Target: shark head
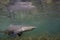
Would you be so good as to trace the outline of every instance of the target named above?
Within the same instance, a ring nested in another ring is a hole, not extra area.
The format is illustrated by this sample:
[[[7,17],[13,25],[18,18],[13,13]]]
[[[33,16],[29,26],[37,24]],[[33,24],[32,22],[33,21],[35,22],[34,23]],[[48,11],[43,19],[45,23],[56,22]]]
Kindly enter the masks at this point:
[[[23,26],[18,30],[21,31],[19,30],[25,31],[29,31],[37,28],[34,26]]]

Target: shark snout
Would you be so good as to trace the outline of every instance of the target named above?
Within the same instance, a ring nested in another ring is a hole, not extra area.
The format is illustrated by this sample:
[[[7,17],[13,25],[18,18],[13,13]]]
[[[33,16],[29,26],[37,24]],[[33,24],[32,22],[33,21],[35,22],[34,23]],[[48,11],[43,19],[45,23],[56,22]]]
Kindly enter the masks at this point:
[[[36,29],[38,27],[30,26],[28,27],[22,27],[22,30],[25,31]]]

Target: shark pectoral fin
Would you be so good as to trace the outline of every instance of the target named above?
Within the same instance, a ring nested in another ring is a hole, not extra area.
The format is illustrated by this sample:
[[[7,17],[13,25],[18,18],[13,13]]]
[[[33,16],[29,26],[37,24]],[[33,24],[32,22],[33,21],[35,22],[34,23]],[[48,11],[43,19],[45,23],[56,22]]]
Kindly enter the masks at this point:
[[[24,33],[22,32],[17,33],[18,36],[20,36]]]

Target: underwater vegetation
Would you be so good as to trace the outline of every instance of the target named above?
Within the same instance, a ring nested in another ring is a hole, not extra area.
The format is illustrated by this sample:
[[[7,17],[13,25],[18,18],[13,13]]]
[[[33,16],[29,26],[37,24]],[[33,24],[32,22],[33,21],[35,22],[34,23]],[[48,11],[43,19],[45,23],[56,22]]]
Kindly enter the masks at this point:
[[[10,37],[6,37],[0,38],[0,40],[60,40],[60,34],[56,35],[45,32],[46,33],[43,32],[42,34],[41,32],[39,36],[25,36],[27,37],[23,36],[19,37],[17,36],[16,38]]]

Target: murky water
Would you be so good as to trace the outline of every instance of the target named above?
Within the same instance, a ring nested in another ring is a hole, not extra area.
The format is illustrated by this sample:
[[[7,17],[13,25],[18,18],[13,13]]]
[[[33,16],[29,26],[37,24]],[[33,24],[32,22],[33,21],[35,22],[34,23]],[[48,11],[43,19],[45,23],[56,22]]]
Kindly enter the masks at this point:
[[[31,36],[39,35],[41,32],[45,32],[54,33],[55,34],[60,33],[60,18],[59,14],[54,15],[56,14],[48,14],[40,13],[39,15],[35,15],[35,16],[32,15],[31,17],[31,14],[29,19],[29,15],[26,17],[22,19],[19,19],[15,21],[11,21],[9,18],[1,16],[0,19],[0,30],[5,30],[9,25],[10,24],[14,24],[23,25],[21,24],[26,25],[33,25],[37,27],[38,28],[34,30],[29,32],[24,33],[23,35],[28,36],[26,35]]]
[[[59,34],[60,32],[60,13],[59,15],[60,12],[57,11],[51,8],[47,11],[49,12],[45,11],[47,12],[39,12],[34,15],[32,14],[29,15],[21,13],[21,15],[18,14],[20,13],[17,13],[15,21],[10,19],[9,18],[4,16],[0,16],[0,30],[4,30],[10,25],[8,24],[12,24],[25,25],[33,25],[37,27],[38,28],[34,30],[29,32],[25,32],[23,35],[24,36],[37,36],[42,32],[47,32],[55,34]]]

